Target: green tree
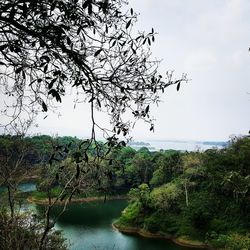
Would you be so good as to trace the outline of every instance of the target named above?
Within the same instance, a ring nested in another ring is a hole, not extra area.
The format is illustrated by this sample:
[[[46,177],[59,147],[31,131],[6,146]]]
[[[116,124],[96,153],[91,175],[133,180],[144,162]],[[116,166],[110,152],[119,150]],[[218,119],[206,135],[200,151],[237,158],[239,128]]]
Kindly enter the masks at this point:
[[[136,154],[133,159],[132,162],[131,166],[132,170],[131,174],[133,174],[137,181],[138,185],[142,183],[147,183],[147,185],[152,177],[153,169],[153,167],[151,159],[151,154],[147,148],[141,148]]]
[[[175,177],[181,173],[182,163],[181,155],[180,153],[175,151],[170,153],[166,151],[162,154],[158,158],[155,163],[155,170],[153,174],[151,181],[150,179],[150,184],[154,186],[160,186],[168,182],[169,182]]]
[[[89,103],[92,123],[91,138],[82,142],[78,151],[71,155],[75,162],[75,173],[71,176],[72,184],[83,179],[79,178],[84,171],[85,163],[92,166],[89,176],[100,180],[97,175],[109,174],[107,167],[100,169],[100,159],[109,155],[111,146],[125,146],[118,139],[118,135],[128,136],[132,123],[126,119],[128,113],[136,120],[141,119],[150,124],[150,130],[154,129],[149,105],[159,102],[160,93],[164,92],[167,87],[176,84],[179,91],[181,82],[185,80],[185,76],[176,80],[170,72],[163,76],[158,71],[159,61],[150,58],[150,47],[155,39],[155,32],[153,28],[149,33],[133,31],[138,16],[133,9],[126,9],[126,0],[81,0],[5,0],[0,2],[0,88],[7,97],[7,106],[2,110],[10,119],[8,125],[15,130],[19,123],[26,126],[19,132],[23,136],[39,111],[46,112],[54,107],[55,102],[62,102],[65,95],[72,90],[76,95],[76,103],[84,101]],[[149,182],[151,174],[151,166],[147,164],[143,157],[139,157],[136,164],[142,182]],[[109,116],[112,127],[111,132],[96,123],[94,113],[96,109],[106,112]],[[61,145],[54,146],[49,161],[51,165],[56,161],[63,161],[69,147]],[[39,249],[45,248],[47,234],[51,227],[47,209],[46,216],[45,230],[41,239]],[[96,128],[101,129],[107,141],[104,145],[96,141]],[[50,184],[60,180],[60,167],[51,177]],[[94,158],[91,165],[89,162],[90,156]],[[74,185],[71,194],[76,190]]]
[[[153,189],[153,191],[151,193],[151,201],[154,206],[158,209],[166,211],[166,210],[174,208],[178,201],[182,193],[182,190],[178,184],[178,183],[171,182],[160,187]]]
[[[198,179],[204,175],[202,165],[202,157],[200,153],[199,152],[195,153],[188,153],[184,155],[183,154],[182,160],[183,164],[182,165],[183,169],[183,173],[181,177],[181,182],[183,185],[185,193],[186,206],[190,205],[189,204],[189,188],[194,187],[197,183],[196,184],[197,179]]]
[[[138,186],[140,187],[137,188],[132,188],[129,193],[129,195],[132,201],[140,202],[139,203],[143,209],[145,209],[149,206],[150,202],[150,189],[148,185],[144,183]]]

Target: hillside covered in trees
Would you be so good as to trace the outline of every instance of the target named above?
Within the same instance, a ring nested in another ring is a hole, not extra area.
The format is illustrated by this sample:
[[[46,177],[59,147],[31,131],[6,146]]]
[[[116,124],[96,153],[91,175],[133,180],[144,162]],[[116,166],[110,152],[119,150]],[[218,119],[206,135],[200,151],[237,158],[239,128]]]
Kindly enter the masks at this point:
[[[60,202],[68,197],[75,199],[93,196],[109,196],[128,193],[130,201],[128,206],[115,224],[122,232],[124,228],[131,228],[142,229],[148,232],[177,237],[183,237],[188,240],[198,240],[213,247],[225,249],[250,249],[249,231],[250,227],[250,141],[249,137],[235,138],[223,149],[210,149],[203,152],[183,152],[171,150],[150,152],[146,147],[137,151],[128,146],[122,145],[118,148],[114,148],[96,165],[96,148],[94,144],[87,150],[85,155],[79,154],[84,142],[74,137],[63,137],[53,138],[49,136],[43,136],[26,137],[21,140],[17,137],[9,136],[0,136],[1,174],[1,184],[6,185],[15,194],[16,190],[12,187],[32,177],[36,180],[37,190],[30,194],[37,199],[43,200],[49,197]],[[0,209],[3,215],[9,199]],[[107,144],[100,142],[104,152]],[[16,204],[19,197],[14,195],[15,199]],[[71,180],[71,186],[66,185]],[[80,160],[83,156],[85,161]]]
[[[151,178],[146,180],[136,188],[132,188],[129,193],[131,200],[129,206],[123,211],[122,215],[116,224],[121,228],[131,228],[143,229],[150,232],[162,235],[171,235],[180,236],[189,239],[197,239],[217,249],[250,249],[250,237],[249,233],[250,227],[250,164],[250,142],[249,138],[234,138],[228,147],[221,150],[215,149],[211,149],[204,152],[179,153],[169,154],[163,153],[155,154],[154,162],[147,161],[153,165]]]

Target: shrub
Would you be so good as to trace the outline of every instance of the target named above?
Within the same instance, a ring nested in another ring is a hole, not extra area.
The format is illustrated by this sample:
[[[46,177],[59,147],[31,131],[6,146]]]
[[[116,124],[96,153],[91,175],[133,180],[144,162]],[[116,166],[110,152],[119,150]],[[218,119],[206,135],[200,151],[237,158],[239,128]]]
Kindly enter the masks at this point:
[[[162,222],[162,218],[157,214],[152,214],[151,216],[146,218],[144,221],[144,228],[148,231],[154,233],[158,231],[161,227]]]
[[[217,248],[222,248],[228,250],[249,250],[250,248],[250,234],[242,235],[235,233],[234,234],[228,235],[214,235],[215,238],[214,239],[210,239],[210,241],[209,241],[211,245]]]
[[[36,220],[36,218],[29,213],[22,213],[17,215],[13,218],[11,218],[7,210],[8,209],[0,209],[0,249],[39,249],[39,245],[42,236],[43,230],[42,231],[43,225]],[[44,247],[41,249],[52,250],[66,250],[67,248],[65,241],[62,237],[61,233],[58,231],[52,230],[48,233],[44,243]]]
[[[133,202],[129,204],[129,206],[122,211],[122,214],[118,221],[118,223],[122,225],[133,226],[138,226],[139,219],[140,215],[140,204],[137,202]]]
[[[250,248],[250,234],[243,235],[237,234],[233,234],[229,236],[228,235],[225,248],[229,250],[249,250]]]

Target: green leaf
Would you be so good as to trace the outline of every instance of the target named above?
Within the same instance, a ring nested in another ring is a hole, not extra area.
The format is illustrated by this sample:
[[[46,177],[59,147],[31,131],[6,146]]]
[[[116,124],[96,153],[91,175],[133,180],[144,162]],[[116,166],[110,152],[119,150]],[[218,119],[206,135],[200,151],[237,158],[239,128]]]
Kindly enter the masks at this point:
[[[43,101],[42,103],[42,107],[44,112],[47,112],[48,110],[47,106]]]
[[[126,25],[126,29],[128,29],[131,24],[131,20],[132,22],[131,18]]]
[[[148,38],[148,42],[149,46],[151,46],[151,42],[150,38]]]
[[[66,40],[68,45],[72,45],[70,44],[72,43],[69,37],[67,37]]]
[[[54,97],[56,98],[57,102],[61,102],[61,98],[59,94],[55,89],[51,89],[48,93],[50,96],[50,94]]]
[[[92,13],[92,5],[93,4],[89,3],[88,8],[88,14],[91,15]]]
[[[177,85],[177,91],[179,91],[180,87],[180,81]]]
[[[99,55],[101,53],[102,49],[102,48],[98,50],[97,50],[94,55],[95,57]]]
[[[46,64],[43,71],[45,72],[43,73],[46,73],[48,69],[48,64]]]
[[[111,48],[116,44],[116,40],[112,43]]]
[[[53,78],[55,79],[51,79],[53,80],[49,83],[48,88],[51,89],[52,88],[54,83],[56,82],[57,78]]]
[[[122,38],[123,34],[122,33],[118,36],[117,40],[120,40]]]

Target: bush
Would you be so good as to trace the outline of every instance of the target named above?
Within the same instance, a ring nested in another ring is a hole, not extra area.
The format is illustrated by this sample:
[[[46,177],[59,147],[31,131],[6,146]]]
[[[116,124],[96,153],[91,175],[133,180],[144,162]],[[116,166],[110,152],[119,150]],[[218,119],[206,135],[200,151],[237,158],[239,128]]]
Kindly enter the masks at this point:
[[[43,229],[42,231],[43,225],[36,220],[36,218],[29,213],[23,213],[18,215],[13,218],[11,218],[7,210],[8,209],[0,209],[0,249],[39,249],[39,245],[42,237]],[[52,250],[66,250],[67,248],[65,241],[59,231],[51,230],[47,235],[44,242],[44,247],[41,249]]]
[[[228,235],[217,235],[215,234],[213,235],[214,239],[210,239],[209,242],[213,247],[226,249],[227,250],[249,250],[250,248],[250,234],[242,235],[235,233],[234,234]]]
[[[215,219],[212,219],[209,226],[211,229],[212,230],[218,233],[226,232],[228,230],[228,226],[226,221],[221,219],[213,218]]]
[[[119,224],[127,226],[138,226],[140,219],[140,204],[137,202],[132,202],[134,203],[130,203],[128,207],[124,209],[121,216],[118,221]]]
[[[210,244],[217,249],[218,248],[225,248],[225,247],[227,240],[227,236],[225,235],[219,235],[215,232],[213,231],[209,233],[207,233],[206,238],[206,242]]]
[[[158,231],[161,227],[162,222],[162,218],[157,214],[152,214],[152,215],[144,220],[144,228],[148,231],[154,233]]]
[[[224,248],[228,249],[233,250],[249,250],[250,248],[250,234],[242,235],[237,234],[233,234],[228,237],[227,236],[226,247]]]

